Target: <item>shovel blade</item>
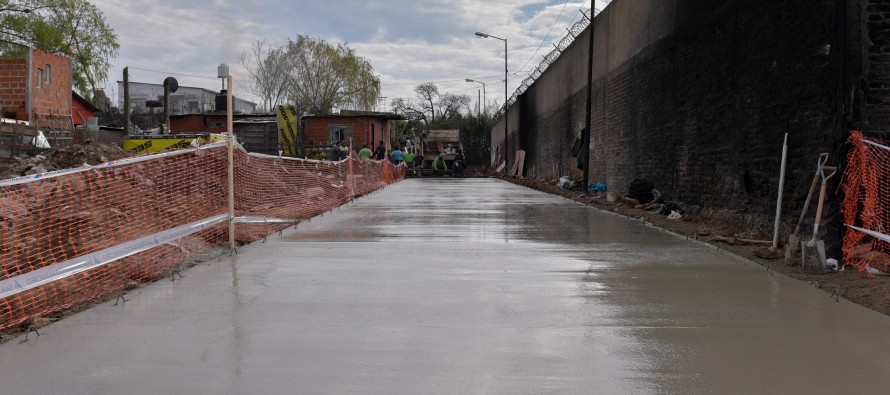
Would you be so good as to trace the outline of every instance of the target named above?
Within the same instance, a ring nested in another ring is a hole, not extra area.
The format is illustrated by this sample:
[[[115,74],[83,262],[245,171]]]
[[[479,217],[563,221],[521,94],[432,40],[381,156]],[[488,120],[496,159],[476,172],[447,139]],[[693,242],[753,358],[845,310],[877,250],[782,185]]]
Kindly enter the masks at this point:
[[[823,273],[827,272],[825,246],[823,240],[803,240],[800,242],[801,252],[801,262],[803,270],[812,273]]]
[[[799,234],[794,234],[789,236],[789,240],[785,247],[785,263],[791,266],[795,265],[795,260],[797,256],[800,252],[800,246],[801,238]]]

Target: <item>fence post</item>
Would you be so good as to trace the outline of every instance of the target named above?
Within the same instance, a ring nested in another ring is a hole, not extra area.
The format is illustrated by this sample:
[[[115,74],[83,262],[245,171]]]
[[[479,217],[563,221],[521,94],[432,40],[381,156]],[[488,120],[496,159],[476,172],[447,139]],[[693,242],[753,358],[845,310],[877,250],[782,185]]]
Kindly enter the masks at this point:
[[[235,199],[234,182],[234,135],[230,133],[227,136],[227,171],[228,197],[229,230],[229,242],[231,251],[235,249],[235,220],[234,203]]]
[[[227,155],[228,169],[227,173],[229,198],[228,201],[228,210],[230,219],[229,226],[229,239],[230,249],[234,251],[235,247],[235,199],[234,176],[234,152],[235,138],[233,132],[233,107],[232,75],[227,75],[228,88],[227,95],[227,128],[228,132],[227,137]]]

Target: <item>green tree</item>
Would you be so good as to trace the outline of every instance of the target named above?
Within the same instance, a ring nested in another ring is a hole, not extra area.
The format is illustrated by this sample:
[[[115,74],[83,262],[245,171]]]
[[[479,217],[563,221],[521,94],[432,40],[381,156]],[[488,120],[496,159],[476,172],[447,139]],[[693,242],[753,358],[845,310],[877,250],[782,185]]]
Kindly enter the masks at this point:
[[[0,0],[0,57],[22,57],[27,47],[31,47],[72,58],[72,83],[75,89],[86,97],[91,97],[90,92],[94,90],[99,82],[105,80],[113,58],[117,56],[119,49],[116,35],[111,27],[106,23],[104,14],[87,0]]]
[[[375,107],[380,91],[380,81],[369,61],[357,54],[345,44],[332,45],[321,39],[300,35],[294,40],[290,40],[284,45],[281,59],[277,61],[285,70],[286,97],[311,113],[318,114],[329,114],[335,106],[345,109],[370,110]]]

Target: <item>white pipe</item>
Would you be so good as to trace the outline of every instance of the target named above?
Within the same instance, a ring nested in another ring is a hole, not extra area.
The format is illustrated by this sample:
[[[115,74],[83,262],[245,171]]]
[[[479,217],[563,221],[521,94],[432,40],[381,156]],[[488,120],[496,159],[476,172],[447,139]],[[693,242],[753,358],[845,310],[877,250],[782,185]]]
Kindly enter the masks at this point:
[[[773,250],[777,249],[778,247],[781,214],[785,174],[787,155],[787,147],[788,134],[785,133],[783,146],[778,194],[776,206],[776,213],[774,227],[774,233],[772,245]]]

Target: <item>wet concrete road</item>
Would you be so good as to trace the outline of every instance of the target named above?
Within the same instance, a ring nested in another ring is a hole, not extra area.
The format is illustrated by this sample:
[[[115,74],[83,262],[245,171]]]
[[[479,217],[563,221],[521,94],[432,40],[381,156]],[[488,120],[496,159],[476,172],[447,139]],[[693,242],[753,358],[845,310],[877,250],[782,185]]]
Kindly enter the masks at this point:
[[[814,287],[766,272],[764,268],[630,220],[497,180],[481,179],[425,179],[404,181],[267,241],[244,247],[234,258],[218,258],[186,271],[182,280],[157,282],[130,294],[124,306],[106,303],[45,328],[22,344],[17,339],[0,346],[0,394],[594,394],[697,393],[882,394],[890,390],[890,318],[846,302],[838,303]]]

